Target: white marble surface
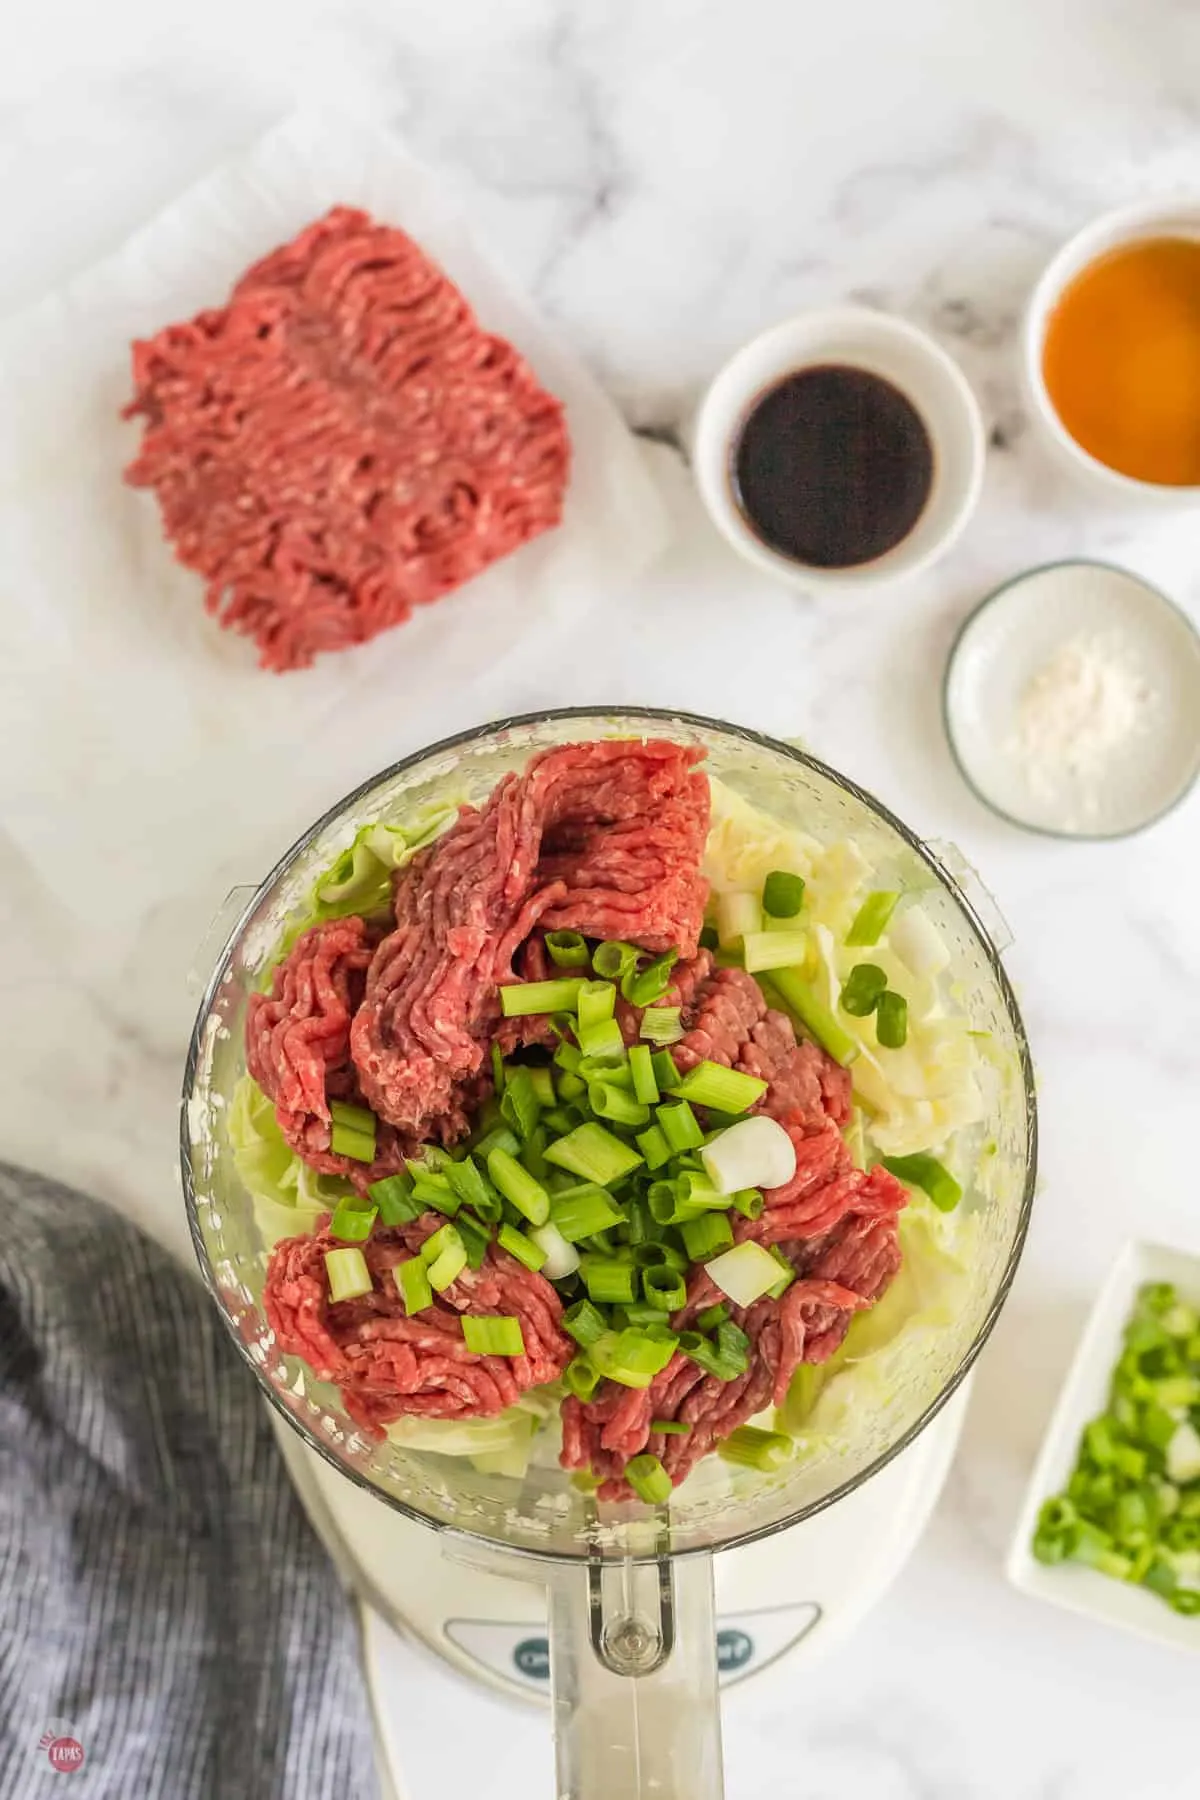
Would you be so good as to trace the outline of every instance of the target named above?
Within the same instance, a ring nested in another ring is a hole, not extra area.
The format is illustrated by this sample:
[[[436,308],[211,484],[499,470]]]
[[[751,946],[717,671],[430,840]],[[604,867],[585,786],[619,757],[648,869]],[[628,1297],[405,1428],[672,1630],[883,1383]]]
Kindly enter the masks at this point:
[[[652,451],[678,524],[673,552],[634,592],[615,593],[606,636],[622,646],[616,657],[570,631],[532,644],[523,677],[445,694],[445,729],[514,709],[592,699],[680,703],[807,740],[928,835],[955,839],[998,896],[1018,940],[1010,955],[1040,1070],[1044,1147],[1042,1192],[1018,1285],[980,1371],[963,1448],[931,1530],[898,1586],[853,1641],[800,1686],[782,1668],[729,1702],[729,1794],[740,1800],[769,1790],[804,1800],[1171,1800],[1196,1790],[1193,1663],[1038,1607],[1005,1589],[999,1562],[1023,1481],[1086,1302],[1126,1234],[1200,1243],[1200,1208],[1182,1160],[1200,1076],[1200,953],[1193,921],[1200,876],[1200,797],[1145,836],[1115,846],[1069,847],[1022,836],[986,814],[955,776],[937,718],[941,665],[955,627],[986,587],[1025,564],[1082,550],[1127,562],[1200,611],[1193,528],[1185,517],[1130,518],[1062,487],[1025,429],[1013,338],[1024,292],[1053,244],[1095,210],[1136,194],[1199,185],[1200,13],[1185,0],[852,1],[826,8],[774,0],[663,0],[651,5],[530,0],[237,6],[217,0],[185,16],[142,0],[46,0],[10,36],[0,72],[0,308],[15,308],[111,247],[181,186],[327,81],[391,121],[457,185],[485,244],[601,375],[635,424],[670,439],[713,365],[748,333],[796,307],[860,296],[932,327],[975,383],[993,436],[982,508],[949,561],[908,587],[863,601],[797,599],[742,569],[698,515],[676,453]],[[0,1151],[107,1195],[179,1248],[184,1238],[173,1168],[174,1102],[190,1007],[182,977],[227,875],[251,878],[325,796],[301,770],[279,793],[280,830],[255,859],[143,921],[138,953],[120,969],[87,924],[87,889],[104,871],[81,870],[78,914],[50,905],[18,858],[0,844]]]

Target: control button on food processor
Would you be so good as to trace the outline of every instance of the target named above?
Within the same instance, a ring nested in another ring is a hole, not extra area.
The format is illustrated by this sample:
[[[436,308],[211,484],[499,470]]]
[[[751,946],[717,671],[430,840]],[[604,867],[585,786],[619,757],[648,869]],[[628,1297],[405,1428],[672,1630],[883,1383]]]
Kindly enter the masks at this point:
[[[718,1667],[722,1673],[735,1671],[745,1666],[753,1656],[754,1648],[753,1640],[742,1630],[725,1628],[718,1631],[716,1640]]]
[[[549,1643],[547,1636],[525,1638],[513,1650],[513,1660],[519,1673],[529,1678],[548,1681],[550,1672]]]

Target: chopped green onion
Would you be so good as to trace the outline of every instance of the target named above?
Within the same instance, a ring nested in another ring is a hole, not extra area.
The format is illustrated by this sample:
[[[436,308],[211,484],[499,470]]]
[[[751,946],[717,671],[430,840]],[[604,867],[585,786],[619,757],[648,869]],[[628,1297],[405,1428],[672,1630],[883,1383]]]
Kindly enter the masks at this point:
[[[520,1147],[520,1141],[511,1129],[503,1125],[498,1125],[483,1136],[473,1147],[473,1154],[486,1160],[493,1149],[501,1149],[514,1156],[518,1154]]]
[[[733,1380],[742,1371],[736,1367],[728,1365],[721,1357],[715,1344],[706,1336],[698,1331],[683,1331],[679,1337],[679,1350],[707,1373],[723,1381]]]
[[[527,1139],[536,1127],[540,1115],[541,1107],[534,1086],[531,1069],[523,1066],[507,1068],[501,1107],[501,1114],[522,1140]]]
[[[1200,1588],[1190,1588],[1176,1587],[1168,1597],[1168,1602],[1174,1611],[1183,1616],[1192,1617],[1200,1615]]]
[[[531,1271],[538,1272],[547,1261],[547,1252],[541,1247],[514,1227],[505,1224],[500,1227],[497,1239],[499,1246],[513,1256]]]
[[[473,1270],[481,1268],[486,1258],[491,1241],[491,1234],[487,1227],[481,1224],[469,1213],[460,1213],[455,1224],[466,1250],[468,1266]]]
[[[373,1130],[368,1134],[341,1123],[333,1122],[330,1135],[330,1150],[336,1155],[341,1155],[358,1162],[369,1164],[376,1159],[376,1138]]]
[[[658,1123],[673,1153],[677,1154],[702,1147],[704,1136],[690,1104],[684,1100],[658,1106],[656,1113]]]
[[[462,1203],[473,1208],[480,1219],[492,1222],[499,1216],[499,1210],[494,1193],[471,1155],[467,1154],[461,1161],[450,1164],[445,1173],[449,1185]]]
[[[649,1006],[643,1013],[639,1029],[640,1037],[650,1043],[665,1046],[678,1042],[684,1036],[680,1007]]]
[[[582,1348],[587,1349],[604,1335],[607,1329],[605,1318],[589,1299],[581,1299],[564,1311],[561,1322],[563,1330],[575,1340]]]
[[[377,1128],[376,1116],[369,1110],[343,1101],[333,1100],[329,1108],[332,1123],[344,1126],[351,1130],[373,1138]]]
[[[710,1280],[738,1306],[747,1307],[768,1292],[779,1279],[779,1267],[766,1249],[749,1239],[705,1264]]]
[[[808,947],[807,931],[794,929],[775,929],[751,934],[745,936],[743,954],[744,966],[748,972],[755,973],[794,966],[805,961]]]
[[[937,1209],[944,1212],[954,1211],[962,1197],[962,1187],[940,1161],[924,1152],[906,1156],[881,1158],[884,1168],[898,1179],[925,1192]]]
[[[716,1337],[718,1353],[723,1363],[736,1368],[739,1373],[744,1372],[749,1366],[751,1343],[747,1334],[731,1320],[725,1320],[718,1326]]]
[[[727,1215],[723,1212],[706,1212],[703,1216],[683,1223],[680,1230],[686,1251],[693,1261],[701,1261],[733,1246],[734,1236]]]
[[[723,1303],[717,1303],[702,1311],[698,1316],[696,1322],[698,1329],[703,1332],[715,1331],[722,1323],[726,1322],[729,1316],[727,1306]]]
[[[546,1109],[553,1108],[556,1101],[554,1082],[552,1072],[548,1066],[530,1066],[528,1070],[534,1093],[540,1106]]]
[[[720,1192],[703,1171],[684,1168],[676,1179],[676,1191],[681,1204],[710,1211],[724,1211],[728,1205],[728,1197]]]
[[[652,1420],[650,1426],[650,1432],[666,1435],[687,1435],[691,1433],[692,1426],[681,1421],[671,1420]]]
[[[563,1040],[557,1045],[553,1058],[554,1064],[565,1072],[571,1074],[577,1073],[582,1054],[576,1046]]]
[[[843,1027],[812,984],[797,969],[776,969],[771,976],[771,984],[785,1006],[809,1035],[836,1061],[846,1067],[859,1055],[860,1044]]]
[[[559,1098],[563,1104],[549,1110],[544,1116],[543,1121],[550,1130],[565,1131],[572,1128],[575,1121],[570,1107],[587,1093],[587,1081],[573,1072],[560,1075],[558,1083]]]
[[[519,1159],[529,1174],[545,1187],[549,1173],[544,1153],[548,1140],[548,1134],[543,1125],[539,1125],[531,1134],[522,1147]]]
[[[768,1082],[705,1059],[691,1069],[682,1079],[675,1091],[680,1099],[728,1113],[740,1114],[759,1101],[767,1091]]]
[[[677,950],[671,950],[651,961],[640,973],[629,971],[623,977],[621,983],[622,996],[631,1004],[639,1008],[645,1008],[659,1001],[671,985],[671,974],[678,957]]]
[[[795,1454],[794,1440],[782,1433],[762,1430],[752,1426],[743,1426],[738,1428],[718,1446],[718,1453],[723,1460],[767,1473],[774,1472],[785,1466]]]
[[[628,1055],[634,1094],[637,1101],[649,1105],[657,1105],[660,1098],[657,1082],[654,1075],[652,1053],[645,1044],[637,1044],[630,1047]]]
[[[550,1212],[550,1199],[546,1188],[539,1182],[507,1151],[497,1147],[487,1157],[488,1176],[503,1197],[507,1200],[533,1225],[540,1226],[547,1222]]]
[[[651,1218],[659,1226],[668,1225],[676,1221],[678,1198],[674,1182],[670,1180],[662,1180],[651,1183],[646,1199]]]
[[[493,1042],[490,1051],[490,1058],[494,1089],[497,1096],[502,1095],[506,1084],[506,1072],[502,1052],[498,1042]]]
[[[886,929],[901,896],[898,891],[878,890],[869,894],[859,909],[847,933],[846,944],[852,947],[866,947],[875,945]]]
[[[387,1228],[410,1222],[419,1216],[423,1209],[413,1196],[411,1182],[407,1176],[398,1173],[371,1184],[368,1188],[368,1194],[378,1207],[380,1222]]]
[[[763,1194],[757,1189],[751,1188],[738,1191],[729,1196],[729,1205],[741,1215],[752,1221],[759,1219],[762,1215],[765,1204]]]
[[[625,1222],[625,1215],[604,1188],[594,1183],[584,1183],[552,1195],[550,1205],[550,1219],[566,1243],[577,1243]]]
[[[679,1273],[660,1264],[642,1270],[642,1288],[647,1303],[669,1313],[679,1310],[687,1303],[686,1284]]]
[[[414,1198],[422,1203],[425,1208],[436,1210],[448,1217],[454,1217],[460,1209],[461,1201],[451,1187],[448,1178],[438,1173],[421,1173],[415,1176],[413,1186]]]
[[[463,1334],[468,1350],[478,1355],[521,1356],[525,1354],[523,1333],[519,1317],[500,1315],[477,1316],[466,1315],[462,1319]]]
[[[588,1093],[589,1104],[593,1112],[599,1117],[627,1127],[646,1126],[650,1119],[650,1108],[636,1100],[622,1088],[614,1083],[605,1081],[594,1081],[589,1084]]]
[[[844,1011],[855,1017],[867,1017],[875,1010],[882,995],[887,989],[887,974],[880,966],[870,963],[859,963],[854,965],[841,990],[839,1003]]]
[[[673,1153],[664,1133],[658,1125],[651,1125],[643,1132],[636,1135],[635,1140],[643,1156],[647,1169],[652,1171],[662,1166],[669,1161]]]
[[[759,932],[762,927],[762,909],[758,895],[747,892],[725,892],[716,897],[717,933],[721,948],[735,947],[747,934]]]
[[[669,1500],[672,1489],[672,1483],[660,1460],[654,1455],[644,1453],[631,1458],[625,1469],[625,1476],[639,1498],[648,1505],[660,1505]]]
[[[428,1308],[433,1303],[433,1291],[429,1278],[428,1268],[418,1255],[395,1266],[393,1276],[404,1302],[406,1315],[411,1316]]]
[[[585,1404],[593,1398],[602,1378],[600,1374],[585,1355],[578,1355],[569,1362],[564,1371],[564,1380],[570,1392]]]
[[[540,982],[507,984],[499,989],[503,1017],[514,1017],[549,1014],[560,1012],[575,1013],[579,990],[584,984],[582,978],[565,978]]]
[[[580,1269],[590,1301],[600,1304],[622,1304],[636,1299],[637,1273],[634,1264],[612,1257],[589,1253],[581,1258]]]
[[[879,998],[876,1010],[876,1032],[879,1045],[891,1049],[901,1049],[906,1042],[908,1033],[907,1016],[907,1000],[901,995],[887,988]]]
[[[762,892],[763,911],[771,918],[790,919],[798,915],[802,908],[806,884],[803,878],[790,872],[776,870],[769,873],[765,880]]]
[[[454,1282],[468,1265],[466,1248],[455,1224],[447,1224],[435,1232],[421,1247],[420,1256],[427,1267],[431,1286],[437,1292],[443,1292]]]
[[[656,1376],[666,1367],[675,1353],[679,1341],[676,1335],[662,1324],[640,1327],[629,1327],[618,1333],[609,1332],[590,1347],[589,1358],[604,1376],[626,1386],[640,1388],[648,1387]]]
[[[614,1018],[609,1018],[586,1028],[581,1027],[579,1033],[579,1043],[585,1059],[620,1057],[623,1052],[624,1044],[619,1024]]]
[[[767,1292],[769,1298],[779,1299],[796,1278],[795,1270],[779,1246],[774,1244],[768,1247],[770,1254],[780,1267],[780,1278]]]
[[[667,1092],[676,1086],[680,1078],[680,1073],[668,1049],[659,1049],[652,1054],[652,1064],[660,1092]]]
[[[331,1236],[345,1242],[362,1242],[368,1239],[378,1214],[378,1207],[367,1207],[355,1196],[345,1198],[339,1202],[333,1213],[329,1228]]]
[[[589,952],[586,942],[580,934],[574,931],[552,931],[545,935],[546,950],[557,967],[586,967],[589,960]]]
[[[330,1301],[336,1303],[356,1298],[371,1292],[373,1285],[371,1275],[362,1251],[356,1247],[325,1251],[324,1257]]]
[[[608,981],[583,981],[580,986],[578,998],[578,1023],[577,1034],[582,1044],[584,1034],[593,1027],[601,1025],[613,1018],[616,995],[616,987]]]
[[[642,1156],[598,1124],[587,1122],[548,1147],[546,1154],[548,1161],[584,1179],[608,1186],[626,1176],[642,1164]]]
[[[592,965],[596,975],[606,979],[619,981],[628,973],[636,968],[641,953],[636,947],[623,941],[607,941],[599,944],[592,955]]]

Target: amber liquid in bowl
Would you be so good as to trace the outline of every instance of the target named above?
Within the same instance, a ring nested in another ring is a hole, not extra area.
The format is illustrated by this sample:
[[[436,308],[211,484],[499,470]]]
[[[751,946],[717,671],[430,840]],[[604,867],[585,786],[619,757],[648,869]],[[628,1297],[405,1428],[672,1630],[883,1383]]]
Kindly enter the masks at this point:
[[[1200,241],[1174,236],[1151,238],[1125,245],[1097,259],[1067,284],[1050,316],[1043,345],[1043,375],[1050,400],[1068,434],[1092,457],[1124,476],[1159,486],[1200,486]]]

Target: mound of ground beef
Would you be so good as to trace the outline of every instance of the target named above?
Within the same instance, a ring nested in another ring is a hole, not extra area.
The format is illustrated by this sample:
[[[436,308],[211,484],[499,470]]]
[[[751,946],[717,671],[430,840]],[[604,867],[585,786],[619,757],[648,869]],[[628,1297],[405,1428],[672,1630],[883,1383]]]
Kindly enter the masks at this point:
[[[708,887],[699,872],[708,826],[708,785],[695,750],[669,743],[613,740],[551,748],[499,783],[482,807],[463,807],[456,824],[396,875],[392,925],[346,918],[304,932],[248,1010],[247,1067],[272,1100],[285,1138],[310,1165],[366,1186],[430,1139],[449,1144],[466,1133],[490,1089],[490,1051],[553,1042],[545,1017],[502,1020],[498,989],[509,981],[552,977],[544,933],[567,928],[592,939],[620,937],[650,952],[679,951],[665,1003],[680,1006],[683,1035],[671,1052],[681,1071],[709,1059],[767,1082],[758,1108],[782,1124],[797,1151],[793,1178],[766,1194],[759,1219],[736,1218],[734,1237],[780,1248],[797,1277],[781,1297],[727,1310],[751,1341],[747,1371],[724,1383],[678,1352],[646,1390],[604,1380],[588,1404],[570,1396],[562,1403],[563,1466],[594,1471],[604,1500],[630,1497],[624,1471],[631,1456],[653,1452],[676,1483],[736,1427],[783,1398],[798,1366],[826,1361],[840,1345],[855,1313],[879,1299],[900,1263],[896,1220],[908,1194],[884,1168],[858,1169],[841,1132],[850,1115],[850,1076],[767,1002],[756,980],[698,945]],[[392,1272],[443,1221],[432,1212],[401,1230],[376,1227],[364,1248],[373,1290],[361,1299],[331,1304],[323,1265],[330,1229],[277,1244],[268,1268],[265,1305],[281,1346],[342,1387],[349,1412],[370,1433],[405,1415],[469,1418],[496,1414],[527,1388],[558,1378],[576,1349],[560,1328],[561,1300],[552,1286],[493,1244],[480,1271],[466,1272],[424,1312],[407,1318]],[[331,1099],[368,1105],[378,1118],[376,1163],[367,1170],[329,1151]],[[522,1321],[524,1357],[480,1357],[467,1350],[458,1322],[464,1311],[513,1315]],[[687,1329],[722,1296],[702,1267],[694,1267],[673,1329]],[[638,1039],[642,1011],[619,997],[615,1009],[626,1043]],[[688,1424],[686,1436],[651,1431],[652,1420]]]
[[[408,1317],[393,1270],[413,1255],[442,1220],[430,1216],[402,1229],[377,1229],[363,1249],[374,1282],[371,1294],[337,1303],[329,1301],[323,1256],[338,1245],[326,1221],[315,1235],[284,1240],[273,1253],[264,1299],[267,1315],[282,1351],[302,1357],[320,1379],[338,1383],[350,1414],[370,1436],[380,1436],[388,1423],[405,1416],[447,1419],[493,1416],[514,1403],[525,1390],[558,1379],[576,1346],[560,1329],[562,1303],[552,1285],[493,1244],[479,1271],[467,1270],[421,1314]],[[515,1357],[482,1356],[467,1349],[460,1326],[463,1315],[516,1317],[521,1325],[525,1354]]]
[[[359,644],[408,618],[414,607],[437,599],[561,520],[570,451],[561,408],[510,344],[483,331],[462,294],[406,233],[339,206],[246,272],[227,303],[133,345],[134,397],[124,415],[143,421],[142,449],[126,471],[127,482],[155,490],[165,530],[180,561],[206,579],[206,605],[223,626],[255,639],[263,668],[281,672],[308,666],[319,653]]]
[[[515,979],[513,959],[536,925],[602,938],[619,934],[653,951],[676,945],[689,957],[696,951],[708,889],[699,869],[709,818],[708,783],[696,768],[700,752],[669,743],[612,741],[561,746],[536,755],[522,774],[504,777],[481,809],[464,807],[455,826],[401,872],[395,891],[396,930],[380,943],[367,973],[365,997],[351,1028],[351,1052],[367,1103],[400,1131],[422,1135],[451,1108],[460,1085],[480,1072],[500,1022],[498,986]]]

